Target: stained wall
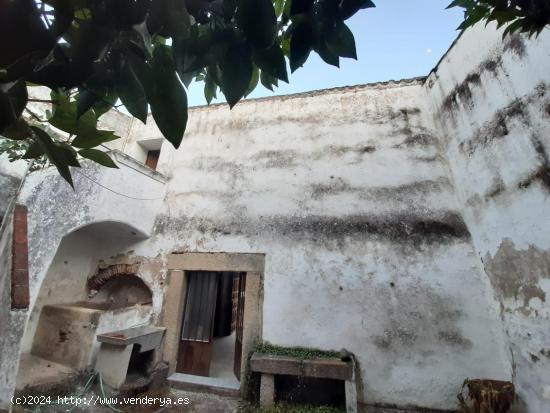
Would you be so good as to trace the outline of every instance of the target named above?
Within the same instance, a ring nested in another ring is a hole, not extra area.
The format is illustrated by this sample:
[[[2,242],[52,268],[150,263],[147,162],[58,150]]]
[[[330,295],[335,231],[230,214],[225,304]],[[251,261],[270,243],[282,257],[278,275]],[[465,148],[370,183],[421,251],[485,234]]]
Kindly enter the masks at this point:
[[[425,83],[434,108],[434,118],[447,139],[446,153],[463,217],[471,233],[475,248],[499,305],[510,353],[514,379],[522,399],[529,404],[529,412],[550,412],[550,305],[548,301],[550,289],[550,71],[549,30],[544,30],[536,40],[517,35],[502,41],[502,31],[497,31],[491,26],[485,31],[483,25],[464,32]]]

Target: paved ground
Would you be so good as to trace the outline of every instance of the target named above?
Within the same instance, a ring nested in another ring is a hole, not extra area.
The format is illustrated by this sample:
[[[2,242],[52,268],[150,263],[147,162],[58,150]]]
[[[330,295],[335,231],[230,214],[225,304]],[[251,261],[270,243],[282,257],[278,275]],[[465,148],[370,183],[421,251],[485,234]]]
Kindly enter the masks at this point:
[[[17,379],[16,390],[21,390],[30,385],[36,386],[45,385],[53,382],[60,381],[76,376],[76,372],[72,369],[63,365],[29,354],[23,354],[21,357],[19,367],[19,372]]]
[[[237,413],[241,402],[238,398],[224,397],[210,394],[189,392],[171,389],[164,389],[153,392],[149,392],[135,397],[143,398],[145,395],[151,398],[156,397],[157,401],[155,404],[119,405],[115,407],[125,413],[172,413],[176,412],[181,413]],[[76,407],[69,405],[42,405],[39,409],[19,406],[14,406],[13,413],[29,413],[33,412],[48,413],[57,413],[70,411],[73,413],[112,413],[114,411],[105,406],[84,406]],[[92,391],[85,396],[92,398],[96,396]],[[163,402],[158,401],[160,398]]]
[[[157,411],[156,413],[171,413],[175,412],[194,413],[234,413],[239,412],[240,400],[235,398],[217,396],[215,395],[200,393],[194,393],[175,390],[170,390],[174,398],[188,398],[190,404],[176,407],[166,407]]]

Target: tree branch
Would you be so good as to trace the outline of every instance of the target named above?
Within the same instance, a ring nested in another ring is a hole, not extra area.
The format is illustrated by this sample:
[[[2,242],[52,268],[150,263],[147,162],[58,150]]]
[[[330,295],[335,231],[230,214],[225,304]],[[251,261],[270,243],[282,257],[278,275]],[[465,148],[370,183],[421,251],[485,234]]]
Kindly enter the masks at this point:
[[[29,98],[28,101],[29,102],[47,103],[57,103],[57,101],[44,99],[39,99]]]

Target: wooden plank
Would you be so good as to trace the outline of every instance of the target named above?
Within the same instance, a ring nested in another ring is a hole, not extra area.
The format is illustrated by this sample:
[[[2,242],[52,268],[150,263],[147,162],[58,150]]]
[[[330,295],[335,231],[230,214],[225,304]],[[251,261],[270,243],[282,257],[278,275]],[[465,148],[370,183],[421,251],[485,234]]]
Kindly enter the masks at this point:
[[[246,277],[246,273],[240,273],[239,276],[238,302],[236,326],[235,352],[234,355],[234,373],[240,381],[241,375],[242,353],[243,330],[244,326],[244,311],[245,299]]]
[[[212,344],[195,341],[181,341],[180,344],[178,356],[178,361],[176,371],[180,373],[190,374],[204,376],[209,376],[209,372],[212,355]]]
[[[189,277],[189,284],[181,338],[178,355],[177,372],[205,376],[209,375],[212,352],[212,340],[219,274],[214,272],[190,272]]]
[[[351,380],[353,376],[353,366],[351,362],[345,362],[336,358],[318,359],[304,360],[291,357],[254,353],[251,358],[250,363],[250,370],[257,372],[279,375],[292,375],[308,377],[327,378],[341,380]]]
[[[231,332],[234,332],[236,329],[237,317],[238,309],[239,287],[239,278],[240,278],[239,274],[234,274],[233,277],[232,303],[232,315],[231,328]]]

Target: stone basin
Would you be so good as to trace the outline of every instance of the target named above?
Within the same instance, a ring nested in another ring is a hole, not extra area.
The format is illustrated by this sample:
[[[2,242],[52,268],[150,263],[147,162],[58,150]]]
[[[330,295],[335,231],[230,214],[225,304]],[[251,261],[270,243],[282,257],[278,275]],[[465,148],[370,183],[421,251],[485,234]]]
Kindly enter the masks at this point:
[[[162,327],[156,327],[147,325],[149,326],[140,326],[101,334],[97,335],[97,341],[114,345],[126,346],[132,344],[138,344],[140,347],[140,352],[143,352],[155,349],[160,345],[162,338],[166,329]]]

